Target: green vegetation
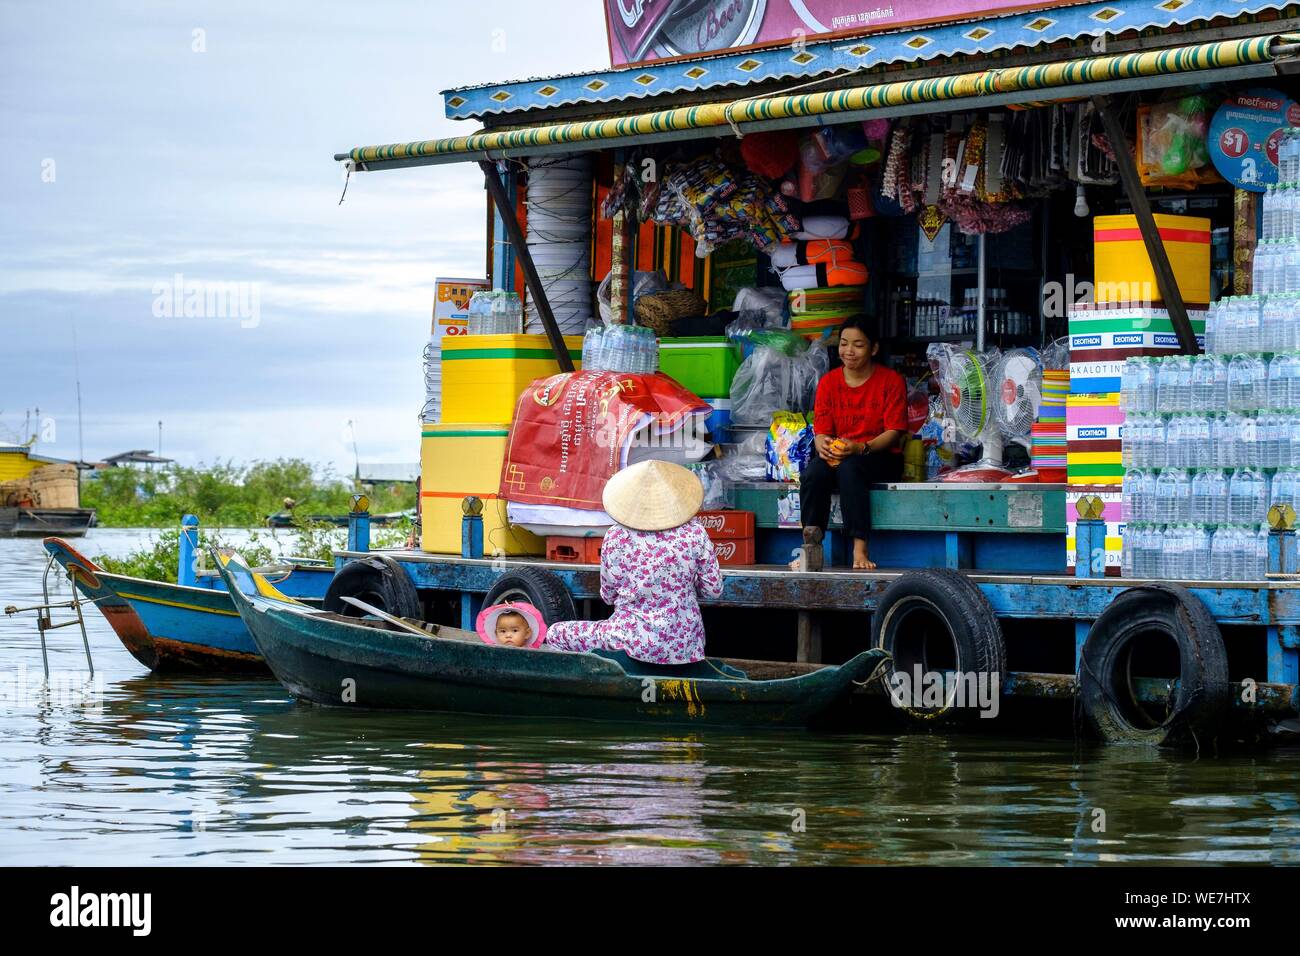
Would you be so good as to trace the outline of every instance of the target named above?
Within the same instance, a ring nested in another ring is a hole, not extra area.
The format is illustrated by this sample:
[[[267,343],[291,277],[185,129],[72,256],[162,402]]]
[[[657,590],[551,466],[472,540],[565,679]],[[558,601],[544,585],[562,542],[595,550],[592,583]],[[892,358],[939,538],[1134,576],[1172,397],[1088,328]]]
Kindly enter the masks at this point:
[[[82,482],[81,505],[97,509],[99,526],[164,529],[147,545],[119,559],[101,555],[93,559],[109,572],[175,583],[179,556],[179,526],[182,515],[195,513],[200,519],[201,560],[206,563],[207,546],[234,548],[254,567],[270,565],[287,557],[304,557],[332,561],[332,551],[346,546],[347,529],[330,523],[309,521],[308,515],[341,515],[350,511],[353,483],[329,474],[317,475],[309,463],[299,459],[284,459],[241,466],[229,462],[191,468],[175,465],[148,471],[127,467],[107,469]],[[409,510],[416,506],[414,487],[400,484],[375,488],[370,493],[372,515]],[[371,548],[399,547],[406,543],[414,522],[405,520],[371,529]],[[285,498],[293,499],[294,528],[264,531],[267,516],[285,511]],[[233,539],[223,528],[259,529]]]
[[[295,500],[294,515],[345,514],[349,510],[353,484],[330,474],[316,475],[308,462],[298,459],[282,459],[243,466],[229,462],[191,468],[174,465],[147,471],[126,467],[103,470],[82,481],[82,506],[97,509],[99,526],[170,528],[177,526],[183,514],[197,514],[203,527],[262,527],[267,516],[284,510],[284,498]],[[376,487],[371,495],[371,513],[404,511],[415,507],[414,487],[401,485]]]
[[[332,551],[346,546],[346,529],[323,523],[306,523],[295,528],[272,531],[253,530],[246,539],[237,543],[219,530],[200,528],[201,561],[204,566],[209,565],[206,547],[233,548],[253,567],[270,565],[289,557],[311,558],[332,562]],[[178,528],[162,531],[147,545],[120,558],[100,555],[91,559],[111,573],[173,583],[177,581],[180,541],[180,532]],[[413,522],[405,520],[386,526],[371,528],[371,549],[399,547],[407,542]]]

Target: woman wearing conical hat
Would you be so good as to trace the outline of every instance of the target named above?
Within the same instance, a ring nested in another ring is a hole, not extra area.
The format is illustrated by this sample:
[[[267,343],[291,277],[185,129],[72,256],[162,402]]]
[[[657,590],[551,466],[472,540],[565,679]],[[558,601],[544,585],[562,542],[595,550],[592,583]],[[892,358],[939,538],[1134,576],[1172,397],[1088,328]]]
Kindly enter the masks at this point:
[[[574,651],[621,650],[637,660],[661,664],[684,664],[704,659],[704,630],[697,597],[718,598],[722,592],[722,576],[715,550],[703,526],[694,518],[703,501],[703,488],[696,474],[678,465],[656,460],[633,465],[612,477],[603,492],[603,507],[616,523],[604,537],[601,553],[601,599],[616,609],[608,620],[557,622],[547,631],[546,644],[554,649]]]

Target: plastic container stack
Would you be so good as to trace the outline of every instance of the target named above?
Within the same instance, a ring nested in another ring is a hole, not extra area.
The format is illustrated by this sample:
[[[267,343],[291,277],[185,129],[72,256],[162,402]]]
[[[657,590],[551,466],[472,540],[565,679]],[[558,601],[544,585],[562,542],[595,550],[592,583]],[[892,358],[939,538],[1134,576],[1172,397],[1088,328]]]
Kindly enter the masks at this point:
[[[628,374],[654,374],[659,368],[659,345],[653,330],[643,326],[627,325],[594,326],[586,332],[583,342],[583,371],[610,371]]]
[[[475,292],[470,301],[467,334],[476,335],[508,334],[517,335],[522,333],[523,325],[523,307],[519,294],[498,290]]]
[[[582,334],[593,319],[594,293],[591,277],[590,251],[592,196],[592,168],[590,155],[534,161],[529,170],[526,197],[527,212],[526,241],[559,328],[564,335]],[[541,317],[530,297],[526,315],[526,331],[543,332]]]

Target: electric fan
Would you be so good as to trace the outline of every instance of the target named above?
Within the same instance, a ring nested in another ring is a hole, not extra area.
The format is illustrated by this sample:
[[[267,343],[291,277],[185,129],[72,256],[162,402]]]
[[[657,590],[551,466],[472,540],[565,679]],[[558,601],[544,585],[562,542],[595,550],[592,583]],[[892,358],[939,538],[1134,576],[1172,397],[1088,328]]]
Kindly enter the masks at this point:
[[[1042,365],[1038,350],[1031,348],[1020,348],[1007,352],[997,364],[994,376],[998,391],[994,405],[995,422],[1005,441],[1014,441],[1029,450],[1031,433],[1041,402]]]
[[[940,383],[948,413],[952,419],[959,439],[983,446],[981,460],[945,475],[941,480],[957,482],[1003,481],[1009,473],[1002,465],[1003,436],[997,423],[995,403],[1000,400],[994,391],[999,380],[993,373],[1000,363],[1000,354],[996,349],[983,353],[948,347],[940,364]]]

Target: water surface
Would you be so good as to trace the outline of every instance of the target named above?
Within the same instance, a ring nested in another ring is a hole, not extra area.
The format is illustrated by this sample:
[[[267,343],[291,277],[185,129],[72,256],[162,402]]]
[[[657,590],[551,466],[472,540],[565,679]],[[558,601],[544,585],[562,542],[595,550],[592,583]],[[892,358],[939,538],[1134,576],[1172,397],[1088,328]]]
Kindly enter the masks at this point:
[[[76,628],[52,633],[49,660],[61,684],[42,692],[39,642],[31,615],[0,620],[0,861],[10,864],[321,864],[366,863],[899,864],[1300,863],[1300,749],[1221,758],[1196,758],[1054,740],[886,733],[834,735],[700,732],[540,720],[514,720],[330,710],[295,704],[274,680],[153,677],[125,652],[98,612],[87,610],[98,683],[89,708],[79,694],[86,661]],[[0,540],[0,605],[36,603],[45,556],[38,541]],[[79,545],[87,554],[125,552],[149,536],[143,532],[100,529]]]

